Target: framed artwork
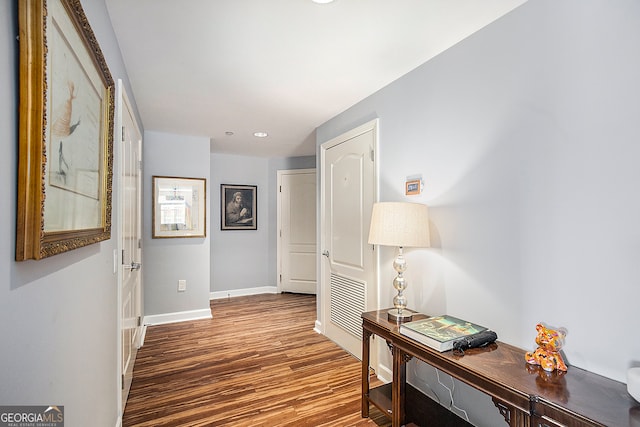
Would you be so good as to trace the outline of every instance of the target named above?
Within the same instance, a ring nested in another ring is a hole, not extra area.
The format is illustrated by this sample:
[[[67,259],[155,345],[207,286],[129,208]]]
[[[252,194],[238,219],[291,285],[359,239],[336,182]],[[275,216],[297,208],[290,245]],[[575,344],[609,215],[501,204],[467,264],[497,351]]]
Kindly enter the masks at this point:
[[[175,238],[206,237],[206,180],[202,178],[190,178],[153,176],[153,215],[152,238]]]
[[[80,0],[21,0],[18,4],[20,45],[18,197],[17,218],[16,260],[40,259],[109,239],[111,234],[113,155],[114,83],[97,41],[81,6]]]
[[[239,185],[221,184],[221,230],[257,230],[257,186],[251,185]]]

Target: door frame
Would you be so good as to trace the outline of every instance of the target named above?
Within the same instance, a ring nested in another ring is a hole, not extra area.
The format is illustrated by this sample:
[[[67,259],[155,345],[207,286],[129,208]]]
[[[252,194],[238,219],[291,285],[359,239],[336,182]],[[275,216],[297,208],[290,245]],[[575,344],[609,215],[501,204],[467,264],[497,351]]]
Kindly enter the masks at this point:
[[[282,234],[281,236],[282,224],[281,211],[282,195],[281,188],[283,175],[306,174],[310,174],[312,173],[316,175],[316,189],[317,187],[317,168],[306,168],[304,169],[297,169],[277,170],[277,239],[277,267],[276,276],[277,292],[282,294],[282,283],[281,279],[282,271]],[[318,293],[319,286],[317,282],[317,271],[316,273],[316,296]],[[316,214],[316,230],[318,223]],[[317,247],[317,240],[316,242],[316,249]]]
[[[115,101],[114,154],[114,174],[114,188],[117,192],[117,208],[115,212],[118,226],[115,228],[116,248],[113,253],[114,271],[117,277],[116,328],[117,375],[116,384],[118,425],[121,425],[124,410],[123,399],[123,382],[122,361],[123,356],[122,337],[122,307],[123,297],[122,293],[123,279],[122,256],[123,251],[124,219],[123,211],[124,205],[124,183],[121,177],[123,164],[122,135],[122,128],[124,124],[124,113],[125,103],[128,110],[133,111],[125,89],[122,80],[118,79],[116,85]],[[141,318],[144,318],[143,291],[143,279],[141,274],[140,281],[140,300]],[[147,325],[141,325],[141,329],[136,346],[141,347],[143,343]],[[142,130],[134,114],[133,119],[139,133],[143,135]],[[140,205],[140,217],[142,225],[142,205]],[[141,195],[143,190],[143,183],[141,179],[140,184]],[[142,255],[142,247],[140,250]]]
[[[325,172],[326,156],[327,150],[369,131],[374,131],[375,141],[372,148],[373,168],[373,204],[379,200],[379,185],[378,181],[379,173],[378,150],[380,141],[379,119],[376,118],[339,135],[320,145],[319,180],[320,201],[319,208],[319,231],[318,246],[320,254],[328,245],[324,234],[327,227],[327,219],[325,213],[326,205],[325,194],[326,190],[325,185],[326,176]],[[328,299],[328,290],[325,285],[328,281],[327,273],[324,267],[325,263],[323,256],[318,256],[318,315],[319,319],[316,323],[316,329],[325,335],[327,322],[326,318]],[[375,265],[373,282],[375,287],[375,295],[376,305],[379,305],[380,298],[379,271],[379,251],[376,250],[374,256]],[[378,373],[378,351],[374,350],[371,355],[371,365]],[[368,307],[369,311],[380,307]]]

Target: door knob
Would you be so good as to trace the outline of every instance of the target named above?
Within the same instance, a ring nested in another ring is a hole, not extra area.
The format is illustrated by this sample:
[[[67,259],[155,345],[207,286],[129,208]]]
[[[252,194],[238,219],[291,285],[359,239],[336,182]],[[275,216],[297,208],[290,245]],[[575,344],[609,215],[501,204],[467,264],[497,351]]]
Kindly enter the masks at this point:
[[[141,263],[137,263],[132,261],[129,265],[124,265],[124,267],[132,271],[136,271],[140,270],[141,266]]]
[[[329,254],[330,255],[328,250],[324,250],[322,253],[322,255],[328,258],[329,258]]]

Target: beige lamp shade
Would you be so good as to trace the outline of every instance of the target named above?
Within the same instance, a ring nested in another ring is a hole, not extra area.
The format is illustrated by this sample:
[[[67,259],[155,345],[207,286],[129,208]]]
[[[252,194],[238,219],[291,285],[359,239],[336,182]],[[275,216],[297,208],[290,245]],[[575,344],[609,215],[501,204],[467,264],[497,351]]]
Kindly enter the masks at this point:
[[[428,217],[428,207],[423,204],[403,202],[380,202],[374,204],[372,212],[371,222],[368,243],[388,246],[409,247],[430,247],[430,239]]]

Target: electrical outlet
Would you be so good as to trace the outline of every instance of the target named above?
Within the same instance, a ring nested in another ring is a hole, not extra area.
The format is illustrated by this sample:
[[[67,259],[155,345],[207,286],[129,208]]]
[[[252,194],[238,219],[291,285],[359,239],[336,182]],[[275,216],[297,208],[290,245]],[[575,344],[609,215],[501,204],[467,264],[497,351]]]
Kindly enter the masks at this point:
[[[178,280],[178,291],[181,292],[186,291],[186,280]]]

